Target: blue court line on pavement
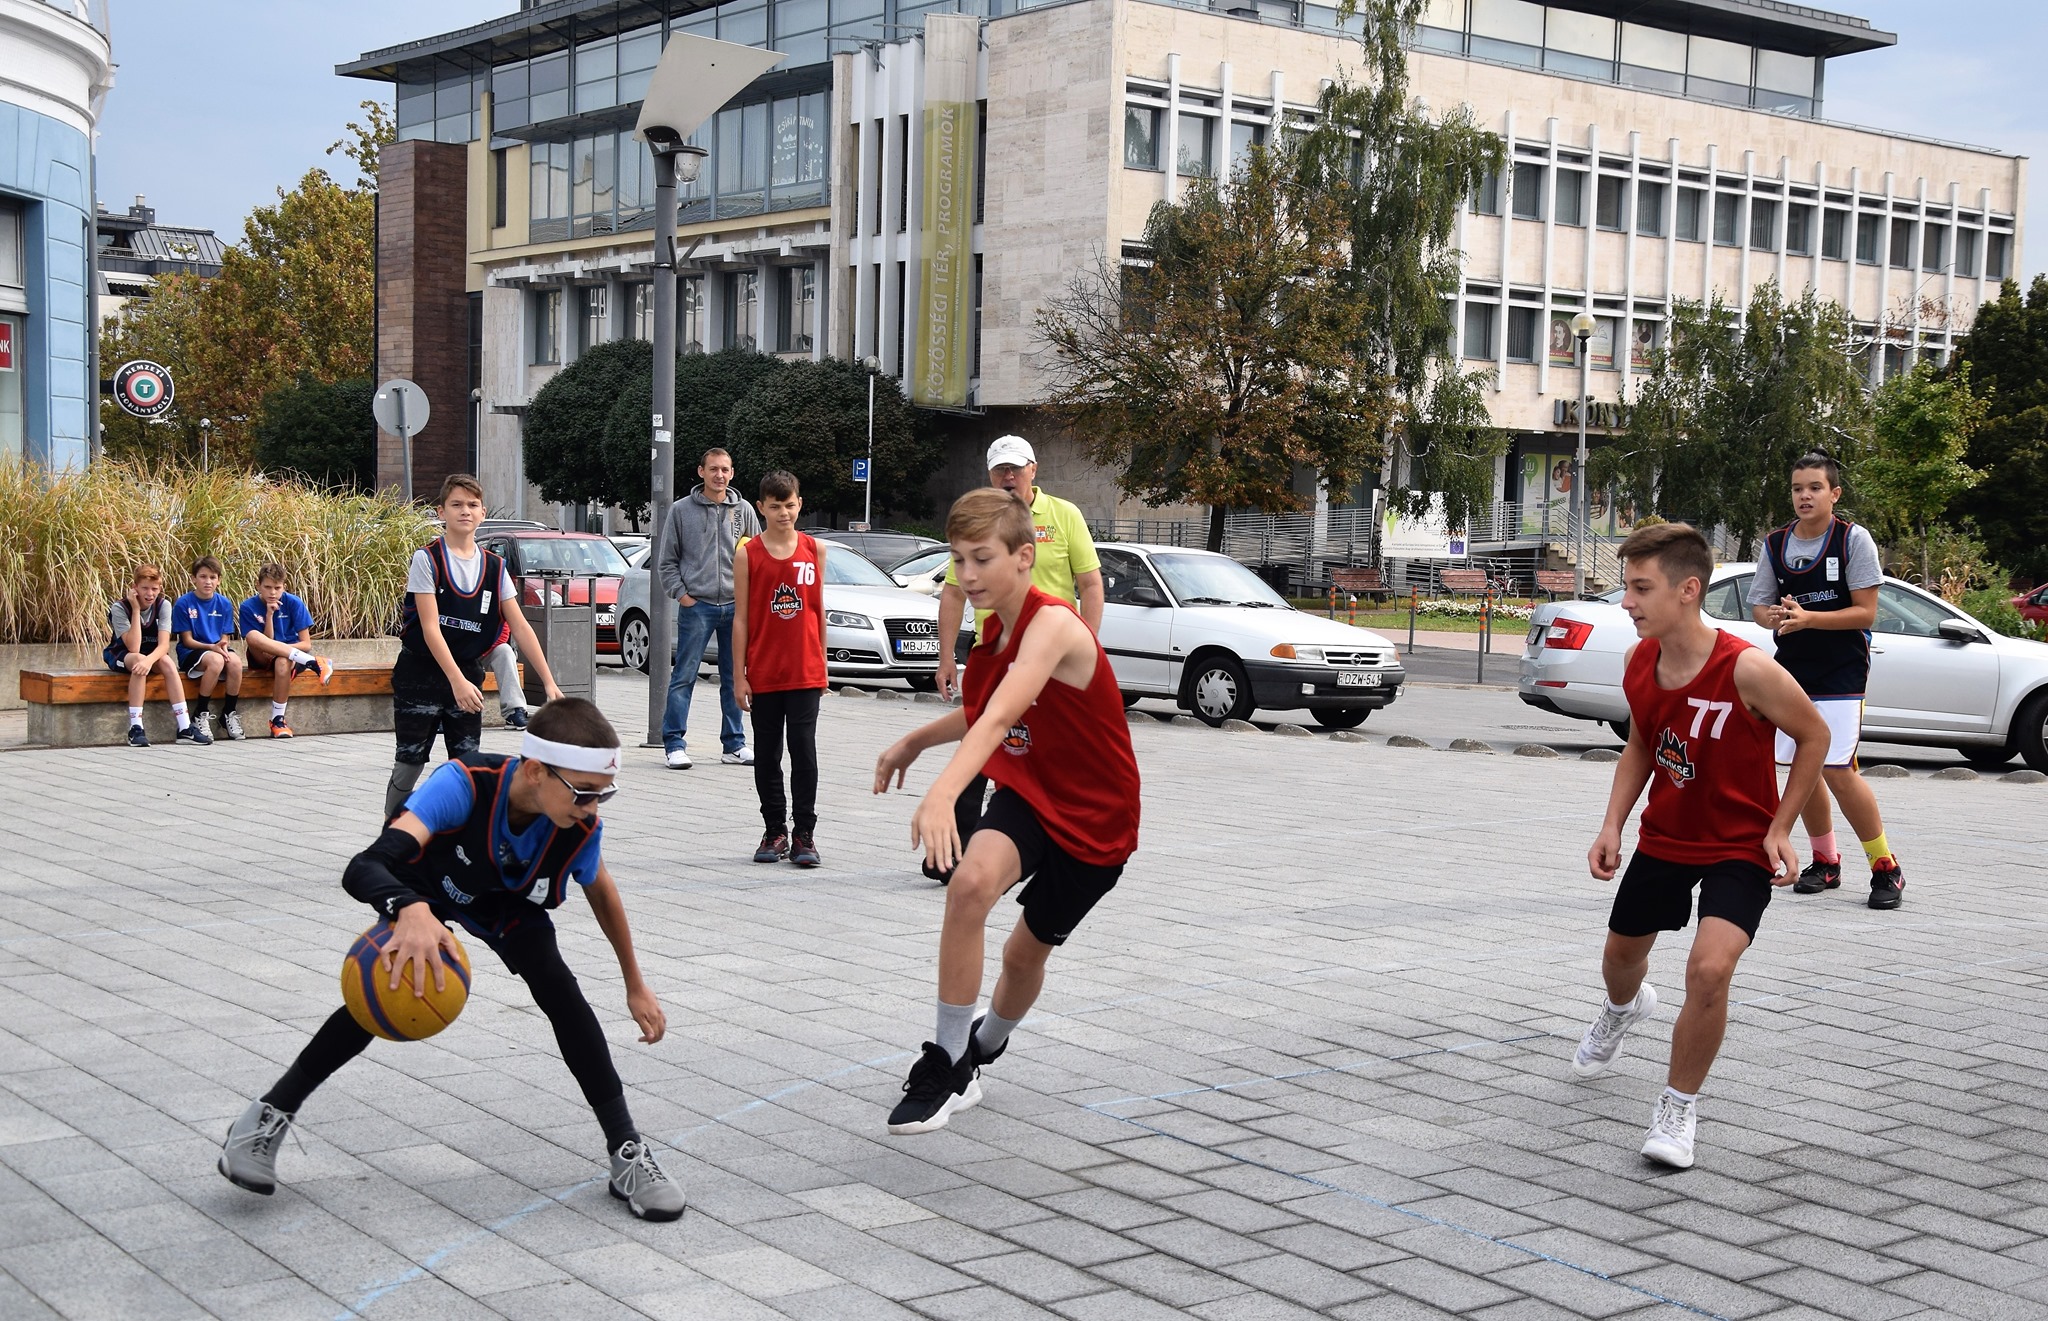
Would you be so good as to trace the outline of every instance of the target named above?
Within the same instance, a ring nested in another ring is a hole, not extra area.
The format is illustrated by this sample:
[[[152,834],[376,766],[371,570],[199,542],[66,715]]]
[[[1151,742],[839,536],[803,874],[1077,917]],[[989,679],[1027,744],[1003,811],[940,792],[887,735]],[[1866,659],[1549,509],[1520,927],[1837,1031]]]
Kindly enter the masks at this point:
[[[1269,1082],[1284,1082],[1313,1076],[1345,1073],[1368,1065],[1459,1053],[1485,1047],[1516,1044],[1552,1036],[1547,1033],[1534,1033],[1497,1040],[1482,1040],[1393,1056],[1370,1057],[1350,1065],[1327,1067],[1153,1095],[1097,1102],[1084,1106],[1088,1111],[1253,1168],[1386,1210],[1431,1226],[1445,1228],[1614,1285],[1655,1302],[1715,1321],[1730,1321],[1720,1314],[1527,1245],[1393,1202],[1313,1176],[1285,1169],[1159,1128],[1139,1118],[1109,1113],[1107,1107],[1135,1103],[1164,1101],[1195,1094],[1218,1092]]]

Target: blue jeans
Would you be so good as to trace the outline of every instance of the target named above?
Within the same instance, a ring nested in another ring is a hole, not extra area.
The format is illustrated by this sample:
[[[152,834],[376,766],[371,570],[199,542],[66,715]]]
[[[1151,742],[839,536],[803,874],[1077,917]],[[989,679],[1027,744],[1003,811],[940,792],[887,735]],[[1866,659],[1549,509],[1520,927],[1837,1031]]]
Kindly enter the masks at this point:
[[[720,735],[723,752],[733,752],[745,745],[741,714],[735,695],[732,647],[733,603],[717,605],[699,600],[689,607],[678,606],[674,659],[668,691],[662,736],[665,753],[685,748],[688,718],[698,670],[710,639],[715,634],[719,646],[718,667],[722,717]]]

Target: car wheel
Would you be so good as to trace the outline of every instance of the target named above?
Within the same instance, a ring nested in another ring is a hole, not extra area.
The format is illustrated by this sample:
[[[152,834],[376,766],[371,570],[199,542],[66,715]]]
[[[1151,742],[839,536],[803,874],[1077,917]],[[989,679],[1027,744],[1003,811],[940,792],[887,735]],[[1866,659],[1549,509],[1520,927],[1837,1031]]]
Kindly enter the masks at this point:
[[[644,673],[648,672],[651,641],[649,624],[646,617],[636,612],[630,612],[625,615],[620,628],[620,655],[625,664]]]
[[[1248,719],[1254,708],[1248,676],[1237,658],[1226,653],[1218,653],[1190,667],[1192,674],[1187,687],[1189,705],[1197,718],[1212,726],[1219,726],[1229,719]]]
[[[1326,710],[1319,710],[1312,713],[1315,723],[1321,728],[1334,731],[1353,729],[1364,723],[1371,713],[1372,707],[1346,708]]]
[[[1135,706],[1143,695],[1123,690],[1120,695],[1124,708],[1129,709]]]
[[[1625,743],[1629,740],[1631,725],[1629,717],[1605,722],[1615,737]]]
[[[1965,746],[1955,749],[1969,765],[1983,769],[1995,769],[2007,766],[2015,755],[2015,750],[2009,743],[2006,747]]]
[[[2048,774],[2048,690],[2034,694],[2022,707],[2015,720],[2013,743],[2028,766],[2035,770]]]
[[[935,674],[915,674],[905,676],[905,680],[910,689],[916,692],[936,692],[938,688],[938,681]]]

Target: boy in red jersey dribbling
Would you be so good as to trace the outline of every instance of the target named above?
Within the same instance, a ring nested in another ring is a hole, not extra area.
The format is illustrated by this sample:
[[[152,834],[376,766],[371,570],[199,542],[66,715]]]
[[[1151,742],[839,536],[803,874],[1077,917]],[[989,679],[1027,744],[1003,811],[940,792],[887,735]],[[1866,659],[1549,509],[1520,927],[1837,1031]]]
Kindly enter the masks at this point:
[[[874,792],[885,792],[927,748],[956,741],[962,744],[919,803],[911,832],[935,872],[957,868],[948,887],[939,961],[936,1041],[926,1043],[887,1122],[893,1134],[927,1133],[979,1102],[978,1069],[1003,1054],[1010,1031],[1026,1016],[1042,988],[1047,960],[1113,886],[1137,843],[1139,778],[1121,697],[1107,656],[1073,607],[1031,586],[1036,541],[1029,507],[1004,490],[984,487],[957,500],[946,522],[956,576],[971,606],[993,611],[967,668],[962,708],[905,736],[878,758]],[[1021,880],[1023,916],[1004,945],[1002,971],[985,1015],[974,1017],[982,979],[986,919],[998,899]],[[957,796],[979,774],[998,786],[963,854],[955,810]]]
[[[1622,827],[1647,784],[1650,797],[1640,823],[1638,846],[1616,892],[1602,964],[1607,1000],[1576,1049],[1572,1070],[1585,1079],[1610,1068],[1628,1028],[1654,1014],[1658,996],[1644,980],[1659,930],[1682,930],[1691,919],[1693,889],[1698,887],[1700,922],[1686,967],[1686,1001],[1674,1027],[1668,1076],[1642,1150],[1643,1156],[1680,1169],[1693,1165],[1698,1097],[1725,1034],[1729,986],[1738,960],[1752,942],[1774,885],[1789,885],[1800,871],[1789,833],[1819,777],[1829,741],[1828,725],[1795,680],[1767,654],[1702,619],[1700,603],[1714,566],[1705,538],[1684,523],[1639,528],[1621,547],[1626,609],[1642,639],[1628,653],[1624,682],[1631,713],[1631,737],[1616,770],[1602,828],[1587,857],[1594,877],[1609,881],[1620,867]],[[1782,800],[1775,776],[1775,736],[1781,731],[1796,747]]]

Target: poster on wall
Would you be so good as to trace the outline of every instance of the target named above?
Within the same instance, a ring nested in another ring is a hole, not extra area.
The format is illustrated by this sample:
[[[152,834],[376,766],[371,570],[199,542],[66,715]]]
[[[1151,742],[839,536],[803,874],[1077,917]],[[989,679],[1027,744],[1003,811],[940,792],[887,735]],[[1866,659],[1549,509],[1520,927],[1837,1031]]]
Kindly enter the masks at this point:
[[[1525,453],[1522,459],[1520,493],[1520,528],[1525,535],[1542,535],[1563,530],[1568,524],[1570,492],[1572,485],[1572,457],[1568,454]]]
[[[1653,357],[1657,347],[1659,323],[1637,319],[1633,324],[1630,348],[1630,367],[1632,371],[1649,371],[1653,364]]]
[[[1587,343],[1591,367],[1596,370],[1613,370],[1615,366],[1615,339],[1617,324],[1615,318],[1597,318],[1597,328]]]
[[[1555,315],[1550,318],[1548,332],[1548,362],[1551,367],[1571,367],[1576,365],[1573,337],[1569,315]]]
[[[1463,529],[1448,529],[1442,509],[1442,495],[1432,495],[1430,510],[1420,518],[1409,518],[1402,513],[1397,505],[1389,503],[1382,511],[1382,555],[1403,558],[1436,558],[1462,559],[1466,552],[1466,536]]]

